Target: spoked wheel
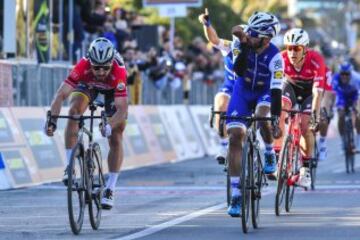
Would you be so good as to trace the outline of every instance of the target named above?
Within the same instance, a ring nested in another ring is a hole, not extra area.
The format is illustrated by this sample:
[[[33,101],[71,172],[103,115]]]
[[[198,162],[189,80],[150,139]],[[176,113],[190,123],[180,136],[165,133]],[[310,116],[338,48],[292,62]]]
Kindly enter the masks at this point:
[[[318,151],[316,142],[315,142],[314,151],[313,155],[310,161],[310,167],[311,185],[311,190],[315,190],[316,177],[317,165],[318,165],[319,153]],[[316,139],[314,140],[316,141]]]
[[[227,191],[226,193],[227,195],[226,194],[227,200],[227,205],[229,208],[231,201],[231,183],[230,176],[228,172],[228,171],[227,169],[226,176],[226,182],[227,186],[226,184]]]
[[[299,172],[300,162],[300,158],[301,156],[299,147],[295,147],[292,157],[293,157],[292,161],[291,172],[291,176],[295,176],[300,173]],[[291,207],[292,207],[295,190],[295,186],[293,183],[292,185],[286,184],[286,191],[285,208],[286,212],[290,212]]]
[[[67,187],[68,207],[68,212],[70,224],[72,231],[76,235],[80,233],[83,223],[84,218],[85,202],[85,177],[84,152],[83,146],[80,142],[73,148],[68,169],[68,183]]]
[[[252,184],[251,184],[253,187],[251,191],[251,206],[252,220],[252,224],[254,228],[258,228],[260,219],[259,216],[260,208],[261,192],[265,177],[262,170],[261,160],[260,153],[257,149],[254,154],[253,162],[252,167],[253,178],[252,179]]]
[[[90,197],[91,201],[89,203],[89,216],[91,225],[94,230],[96,230],[100,227],[102,209],[101,206],[101,200],[104,187],[104,182],[105,184],[104,177],[102,171],[102,159],[99,144],[95,143],[94,142],[92,150],[92,160],[89,164],[89,179],[91,183],[91,192]]]
[[[277,190],[275,200],[275,210],[276,216],[279,216],[284,204],[284,199],[286,190],[288,175],[287,162],[290,157],[290,149],[291,141],[290,137],[287,137],[285,143],[284,143],[280,153],[280,165],[278,165],[278,173],[277,186]]]
[[[252,167],[251,168],[252,162],[252,154],[250,146],[250,144],[247,140],[244,145],[242,157],[242,163],[241,184],[242,201],[241,208],[241,215],[242,229],[244,233],[247,233],[249,228],[250,218],[250,201],[251,197]]]

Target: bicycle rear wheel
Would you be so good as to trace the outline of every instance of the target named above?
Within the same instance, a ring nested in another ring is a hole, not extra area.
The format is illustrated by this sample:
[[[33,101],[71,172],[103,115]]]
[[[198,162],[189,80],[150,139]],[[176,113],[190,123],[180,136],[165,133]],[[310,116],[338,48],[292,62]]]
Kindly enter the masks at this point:
[[[230,206],[231,198],[231,183],[230,176],[228,172],[228,168],[226,171],[227,171],[226,174],[226,186],[227,190],[226,188],[227,205],[228,207]]]
[[[246,141],[243,148],[242,159],[242,163],[241,184],[242,202],[241,207],[241,212],[242,210],[241,217],[242,229],[244,233],[247,233],[249,228],[250,219],[250,205],[251,191],[252,167],[251,169],[252,161],[252,154],[250,144],[252,144],[248,141]]]
[[[77,143],[73,149],[71,155],[69,166],[67,169],[68,173],[67,198],[68,202],[68,212],[71,229],[74,234],[79,234],[81,230],[83,223],[84,218],[85,202],[85,184],[86,180],[84,160],[84,149],[82,143]]]
[[[280,153],[280,165],[278,165],[278,171],[277,188],[275,200],[275,210],[276,216],[279,216],[282,208],[284,207],[284,198],[286,190],[286,186],[288,177],[288,172],[287,165],[288,159],[291,159],[290,152],[291,138],[288,136],[285,140]]]
[[[252,171],[253,175],[252,179],[251,202],[252,224],[255,229],[258,228],[260,219],[259,214],[260,210],[261,190],[263,185],[263,181],[265,177],[262,170],[261,159],[259,149],[255,150],[252,167]]]
[[[316,176],[317,167],[318,163],[319,153],[318,151],[316,139],[315,138],[315,142],[313,155],[310,161],[309,166],[310,164],[310,168],[311,186],[311,190],[315,190]]]
[[[94,230],[97,230],[100,226],[102,210],[101,205],[101,200],[104,187],[105,181],[102,170],[102,157],[99,144],[95,142],[92,147],[92,151],[89,169],[89,178],[91,185],[91,200],[89,203],[89,216],[91,225]]]

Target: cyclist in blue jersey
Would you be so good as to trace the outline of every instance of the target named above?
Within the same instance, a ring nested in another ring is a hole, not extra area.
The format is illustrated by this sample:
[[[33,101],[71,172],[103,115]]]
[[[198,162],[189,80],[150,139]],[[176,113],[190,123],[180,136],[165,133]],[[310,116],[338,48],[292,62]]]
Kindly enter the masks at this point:
[[[356,75],[354,75],[352,66],[349,62],[345,62],[340,65],[339,70],[340,71],[333,76],[333,88],[336,94],[336,105],[338,113],[338,129],[341,136],[342,136],[344,132],[345,112],[345,108],[352,108],[355,115],[355,125],[357,132],[357,145],[360,138],[359,129],[360,131],[359,125],[360,121],[357,107],[358,107],[357,102],[359,98],[359,89],[360,79],[356,78]]]
[[[209,13],[207,9],[205,9],[205,13],[199,15],[199,21],[203,24],[204,28],[204,34],[208,41],[217,49],[221,52],[224,58],[224,81],[214,98],[214,111],[227,112],[228,105],[232,92],[234,84],[235,79],[233,69],[233,56],[231,50],[231,41],[219,38],[214,28],[211,26],[209,18]],[[216,156],[216,160],[217,160],[219,164],[224,164],[227,153],[228,145],[228,136],[224,136],[220,138],[220,143],[219,152]],[[217,114],[215,117],[215,123],[216,129],[219,125],[219,117]],[[247,25],[242,25],[243,29]]]
[[[229,105],[226,115],[237,116],[251,116],[254,111],[256,116],[263,117],[267,116],[271,110],[271,114],[276,119],[273,123],[273,129],[278,129],[278,120],[281,110],[281,95],[283,75],[283,61],[279,49],[269,41],[280,31],[280,25],[278,20],[274,15],[263,12],[256,12],[249,18],[247,27],[235,26],[232,32],[235,37],[231,44],[231,50],[233,54],[234,71],[236,79]],[[241,205],[240,186],[240,181],[242,146],[246,132],[247,123],[243,121],[233,120],[227,120],[227,131],[229,135],[229,151],[228,155],[229,163],[229,171],[231,178],[232,197],[231,204],[228,209],[228,214],[234,217],[240,216]],[[273,140],[271,132],[271,127],[268,123],[260,122],[260,131],[265,143],[265,163],[264,170],[266,174],[274,174],[276,170],[276,159],[272,144]],[[221,41],[217,36],[215,30],[212,28],[207,31],[208,35],[208,39],[219,40],[217,44],[227,47],[225,41]],[[204,24],[210,28],[210,23],[204,20]]]

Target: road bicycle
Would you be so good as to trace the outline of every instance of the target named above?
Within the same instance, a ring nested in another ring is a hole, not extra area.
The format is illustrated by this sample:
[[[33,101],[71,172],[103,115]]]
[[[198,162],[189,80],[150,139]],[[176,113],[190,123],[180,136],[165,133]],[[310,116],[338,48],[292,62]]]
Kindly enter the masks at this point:
[[[224,171],[226,175],[226,198],[227,206],[229,206],[231,201],[231,184],[230,177],[228,169],[229,169],[228,161],[227,157],[226,157],[224,162],[219,162],[219,164],[224,165]],[[209,124],[212,129],[214,126],[213,121],[214,123],[214,117],[215,115],[219,115],[222,116],[226,114],[226,112],[218,111],[214,111],[214,107],[212,105],[210,112]],[[224,136],[224,133],[223,134]]]
[[[275,213],[278,217],[284,207],[286,212],[289,212],[292,206],[295,192],[295,187],[298,187],[297,182],[298,182],[301,163],[300,141],[301,135],[300,124],[301,114],[311,115],[310,113],[299,110],[284,110],[288,115],[285,121],[288,125],[287,132],[284,139],[280,153],[278,164],[277,187],[275,201]],[[316,142],[315,141],[314,154],[309,162],[310,174],[312,183],[310,188],[315,189],[316,173],[318,158],[318,151]]]
[[[342,137],[343,147],[345,155],[345,163],[346,171],[347,173],[354,172],[355,172],[354,166],[355,164],[355,155],[357,152],[355,151],[354,130],[352,113],[352,109],[348,106],[345,110],[344,133]]]
[[[275,120],[271,117],[257,117],[254,115],[246,117],[238,116],[228,116],[224,113],[220,114],[219,129],[220,136],[224,136],[224,128],[226,119],[237,120],[243,120],[247,122],[248,126],[243,146],[242,160],[242,170],[240,174],[241,183],[240,189],[242,198],[241,211],[241,219],[242,229],[244,233],[248,232],[250,224],[250,211],[251,213],[252,225],[254,229],[259,228],[259,217],[261,196],[263,187],[268,185],[263,168],[260,151],[260,143],[257,137],[257,121],[270,121]]]
[[[93,116],[98,106],[103,108],[104,104],[98,101],[94,101],[89,104],[90,116],[82,116],[52,115],[50,111],[47,112],[47,124],[49,125],[52,119],[70,119],[78,122],[79,130],[76,144],[72,150],[69,164],[66,170],[67,171],[68,179],[65,185],[67,185],[67,199],[69,220],[72,232],[76,235],[80,233],[83,224],[85,208],[88,204],[89,216],[91,225],[94,230],[96,230],[100,227],[102,209],[101,204],[102,195],[105,185],[105,180],[102,168],[102,157],[99,144],[94,141],[93,127],[95,119],[101,119],[101,124],[105,126],[107,119],[104,111],[101,112],[101,116]],[[85,125],[85,120],[90,119],[90,126],[88,129]]]

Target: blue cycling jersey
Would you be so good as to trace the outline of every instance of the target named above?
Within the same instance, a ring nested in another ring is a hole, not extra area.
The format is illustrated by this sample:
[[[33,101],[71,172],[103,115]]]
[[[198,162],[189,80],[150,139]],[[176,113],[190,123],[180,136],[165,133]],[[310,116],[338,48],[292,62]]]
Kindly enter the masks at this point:
[[[280,51],[274,44],[270,43],[270,45],[259,54],[249,47],[246,57],[246,69],[242,77],[235,75],[236,77],[233,93],[228,108],[227,115],[238,116],[250,116],[254,111],[256,106],[266,105],[270,107],[271,100],[270,97],[270,89],[282,89],[282,83],[284,74],[283,71],[283,60]],[[241,52],[241,43],[236,39],[232,44],[233,62],[236,63],[236,59]],[[246,127],[246,123],[244,121],[234,120],[227,120],[227,128],[238,127]]]
[[[356,79],[353,74],[350,75],[351,79],[349,84],[342,84],[340,81],[340,75],[341,74],[337,73],[333,76],[332,86],[333,84],[333,90],[335,91],[336,95],[336,106],[339,107],[352,107],[357,102],[359,95],[359,89],[360,79]]]
[[[234,82],[235,78],[234,77],[233,66],[232,57],[233,59],[232,52],[229,52],[224,58],[224,81],[222,85],[220,86],[219,91],[231,96],[231,95],[233,91]]]

